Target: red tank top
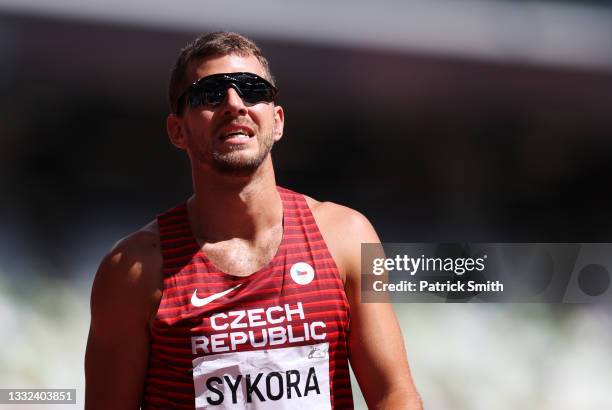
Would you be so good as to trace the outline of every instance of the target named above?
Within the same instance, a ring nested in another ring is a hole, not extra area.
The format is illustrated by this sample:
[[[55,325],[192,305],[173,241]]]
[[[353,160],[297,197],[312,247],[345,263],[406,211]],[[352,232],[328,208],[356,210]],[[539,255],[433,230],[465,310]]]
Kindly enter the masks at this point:
[[[349,329],[349,307],[339,273],[303,195],[278,187],[283,207],[283,237],[277,252],[268,265],[247,277],[238,277],[221,272],[206,256],[192,234],[185,202],[158,217],[163,265],[163,293],[158,310],[151,327],[151,347],[144,394],[144,409],[192,409],[197,408],[248,409],[338,409],[353,408],[348,362],[347,342]]]

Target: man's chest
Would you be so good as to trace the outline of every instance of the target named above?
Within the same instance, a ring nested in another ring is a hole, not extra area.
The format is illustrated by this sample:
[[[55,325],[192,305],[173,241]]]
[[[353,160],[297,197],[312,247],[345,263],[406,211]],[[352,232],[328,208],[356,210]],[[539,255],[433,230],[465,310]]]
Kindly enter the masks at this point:
[[[215,267],[228,274],[239,276],[247,276],[265,267],[274,257],[279,247],[282,237],[282,231],[271,233],[264,238],[254,243],[240,239],[235,239],[214,243],[205,243],[202,247],[202,251]]]

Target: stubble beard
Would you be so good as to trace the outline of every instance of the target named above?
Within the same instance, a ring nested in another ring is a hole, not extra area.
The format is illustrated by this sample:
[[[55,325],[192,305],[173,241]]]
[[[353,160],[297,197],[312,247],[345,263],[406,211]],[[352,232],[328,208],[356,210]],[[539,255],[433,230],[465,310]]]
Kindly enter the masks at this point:
[[[209,163],[213,169],[221,174],[231,176],[250,176],[259,168],[271,151],[274,141],[273,139],[274,129],[270,133],[257,136],[258,146],[258,150],[256,154],[246,157],[242,154],[243,148],[239,146],[234,147],[231,151],[224,153],[214,151],[211,144],[198,153],[200,163]]]

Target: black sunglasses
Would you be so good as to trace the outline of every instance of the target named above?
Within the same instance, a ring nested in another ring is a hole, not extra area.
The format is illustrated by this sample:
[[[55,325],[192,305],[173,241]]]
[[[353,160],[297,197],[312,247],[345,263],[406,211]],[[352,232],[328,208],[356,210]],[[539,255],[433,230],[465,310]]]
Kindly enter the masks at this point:
[[[262,102],[274,102],[278,93],[277,88],[263,78],[255,74],[247,72],[237,72],[235,73],[223,73],[207,76],[200,79],[192,84],[178,97],[177,102],[176,114],[180,114],[186,103],[191,107],[195,107],[208,105],[215,106],[223,102],[227,95],[228,88],[233,87],[245,103],[250,104],[254,104]]]

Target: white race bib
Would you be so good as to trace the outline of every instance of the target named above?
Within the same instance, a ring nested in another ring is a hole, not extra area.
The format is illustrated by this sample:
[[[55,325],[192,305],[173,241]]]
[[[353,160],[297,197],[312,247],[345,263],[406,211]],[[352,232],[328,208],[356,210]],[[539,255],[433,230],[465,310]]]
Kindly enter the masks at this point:
[[[328,342],[319,344],[264,350],[224,353],[200,357],[193,360],[193,372],[195,392],[195,404],[197,409],[213,408],[222,409],[330,409],[329,363]]]

